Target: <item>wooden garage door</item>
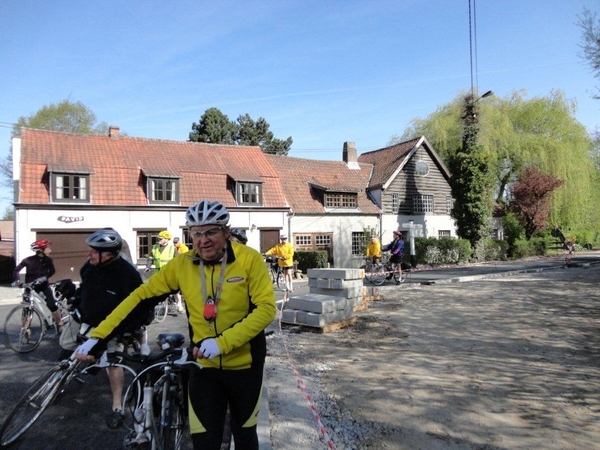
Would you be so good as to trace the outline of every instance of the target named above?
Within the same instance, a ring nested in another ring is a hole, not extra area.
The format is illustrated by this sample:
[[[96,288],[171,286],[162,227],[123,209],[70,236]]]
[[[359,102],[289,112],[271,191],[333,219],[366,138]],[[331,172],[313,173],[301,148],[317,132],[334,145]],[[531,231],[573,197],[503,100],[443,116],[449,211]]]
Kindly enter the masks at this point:
[[[75,281],[79,281],[79,273],[80,269],[87,260],[89,251],[89,247],[85,243],[86,238],[91,234],[91,230],[84,232],[66,232],[56,233],[38,232],[36,239],[49,239],[52,243],[52,251],[50,256],[53,260],[56,270],[56,274],[50,280],[54,281],[66,278],[70,278]]]

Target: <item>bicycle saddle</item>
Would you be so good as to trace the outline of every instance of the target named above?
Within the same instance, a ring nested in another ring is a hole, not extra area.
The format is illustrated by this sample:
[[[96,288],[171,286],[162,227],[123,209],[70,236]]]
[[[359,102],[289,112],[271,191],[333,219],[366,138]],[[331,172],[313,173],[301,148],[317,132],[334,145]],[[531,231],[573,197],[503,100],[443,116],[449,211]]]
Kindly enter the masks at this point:
[[[156,338],[157,344],[164,350],[169,347],[174,348],[178,348],[184,345],[185,340],[185,336],[181,333],[160,333]]]

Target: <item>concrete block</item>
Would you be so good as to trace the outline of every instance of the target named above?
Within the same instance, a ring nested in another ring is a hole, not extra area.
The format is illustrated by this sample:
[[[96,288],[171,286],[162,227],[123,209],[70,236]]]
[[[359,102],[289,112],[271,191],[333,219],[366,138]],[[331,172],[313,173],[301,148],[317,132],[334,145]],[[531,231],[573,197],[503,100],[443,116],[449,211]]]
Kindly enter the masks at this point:
[[[363,286],[355,286],[355,287],[340,289],[325,289],[316,287],[316,288],[310,287],[310,293],[313,294],[329,295],[338,297],[349,298],[363,296],[366,292],[366,288]]]
[[[347,319],[353,316],[354,312],[351,307],[350,309],[346,308],[346,309],[328,313],[320,314],[313,313],[309,312],[302,316],[302,319],[297,322],[299,324],[305,325],[313,327],[322,327],[332,323],[339,322],[343,320]]]
[[[289,323],[296,324],[297,322],[297,316],[298,310],[292,309],[285,309],[281,311],[281,321],[285,323]]]
[[[308,287],[315,287],[325,289],[343,289],[363,286],[363,280],[361,279],[344,280],[340,279],[324,278],[319,278],[315,280],[317,281],[316,286],[311,286],[310,282]]]
[[[308,269],[307,273],[309,278],[327,278],[344,280],[357,279],[362,279],[364,276],[364,269],[346,268],[337,268],[335,269]]]
[[[345,308],[346,303],[345,298],[341,298],[333,296],[323,295],[315,295],[309,294],[307,295],[291,297],[288,301],[286,306],[289,308],[317,313],[331,312]]]

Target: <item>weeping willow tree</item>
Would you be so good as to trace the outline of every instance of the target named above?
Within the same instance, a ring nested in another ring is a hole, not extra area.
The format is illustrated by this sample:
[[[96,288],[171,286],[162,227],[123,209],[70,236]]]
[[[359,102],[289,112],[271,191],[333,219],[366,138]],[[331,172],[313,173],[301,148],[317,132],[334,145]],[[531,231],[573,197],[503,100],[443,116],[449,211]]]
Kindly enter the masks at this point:
[[[565,228],[579,229],[600,228],[600,174],[592,156],[593,143],[584,126],[575,119],[576,102],[566,99],[562,91],[553,91],[546,97],[536,97],[526,100],[524,92],[515,92],[506,98],[490,97],[478,101],[479,119],[478,142],[487,154],[491,172],[495,178],[495,199],[500,206],[506,203],[507,190],[517,179],[519,173],[525,165],[534,164],[543,172],[564,180],[565,184],[552,195],[550,223],[556,223]],[[450,160],[461,147],[463,123],[461,118],[465,94],[461,93],[452,102],[440,107],[426,119],[415,119],[401,137],[392,137],[392,141],[405,140],[421,135],[425,136],[445,161]]]

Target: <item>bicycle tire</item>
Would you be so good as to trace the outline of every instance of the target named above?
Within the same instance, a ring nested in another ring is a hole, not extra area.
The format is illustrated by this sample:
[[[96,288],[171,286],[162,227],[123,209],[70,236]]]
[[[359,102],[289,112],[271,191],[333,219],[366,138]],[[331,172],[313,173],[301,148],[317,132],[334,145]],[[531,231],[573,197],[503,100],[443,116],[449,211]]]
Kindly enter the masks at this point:
[[[387,275],[386,272],[386,266],[382,264],[378,265],[376,265],[371,273],[371,280],[369,281],[375,285],[382,285],[386,280]]]
[[[186,421],[183,410],[184,409],[180,377],[177,377],[177,385],[171,386],[172,381],[167,379],[162,387],[161,414],[158,419],[159,441],[159,448],[166,450],[180,450],[183,444],[184,430]]]
[[[56,397],[58,395],[70,372],[62,367],[57,366],[39,378],[34,383],[17,403],[5,420],[0,429],[0,447],[6,446],[13,442],[32,426],[39,417]]]
[[[401,271],[400,276],[395,270],[393,276],[393,277],[397,285],[405,282],[407,276],[405,271]]]
[[[280,269],[277,271],[277,275],[276,282],[278,288],[285,287],[286,283],[285,284],[285,279],[284,274],[282,269]]]
[[[3,330],[4,334],[4,340],[7,347],[17,353],[27,353],[32,351],[39,346],[46,330],[44,322],[40,313],[35,309],[29,305],[18,305],[12,309],[6,317]],[[28,326],[24,326],[24,321],[28,321]]]
[[[168,300],[164,300],[157,304],[154,308],[154,318],[155,322],[159,323],[163,322],[166,318],[168,314],[169,309]]]
[[[375,267],[373,263],[367,263],[365,266],[364,270],[365,278],[368,282],[371,282],[371,277]]]

